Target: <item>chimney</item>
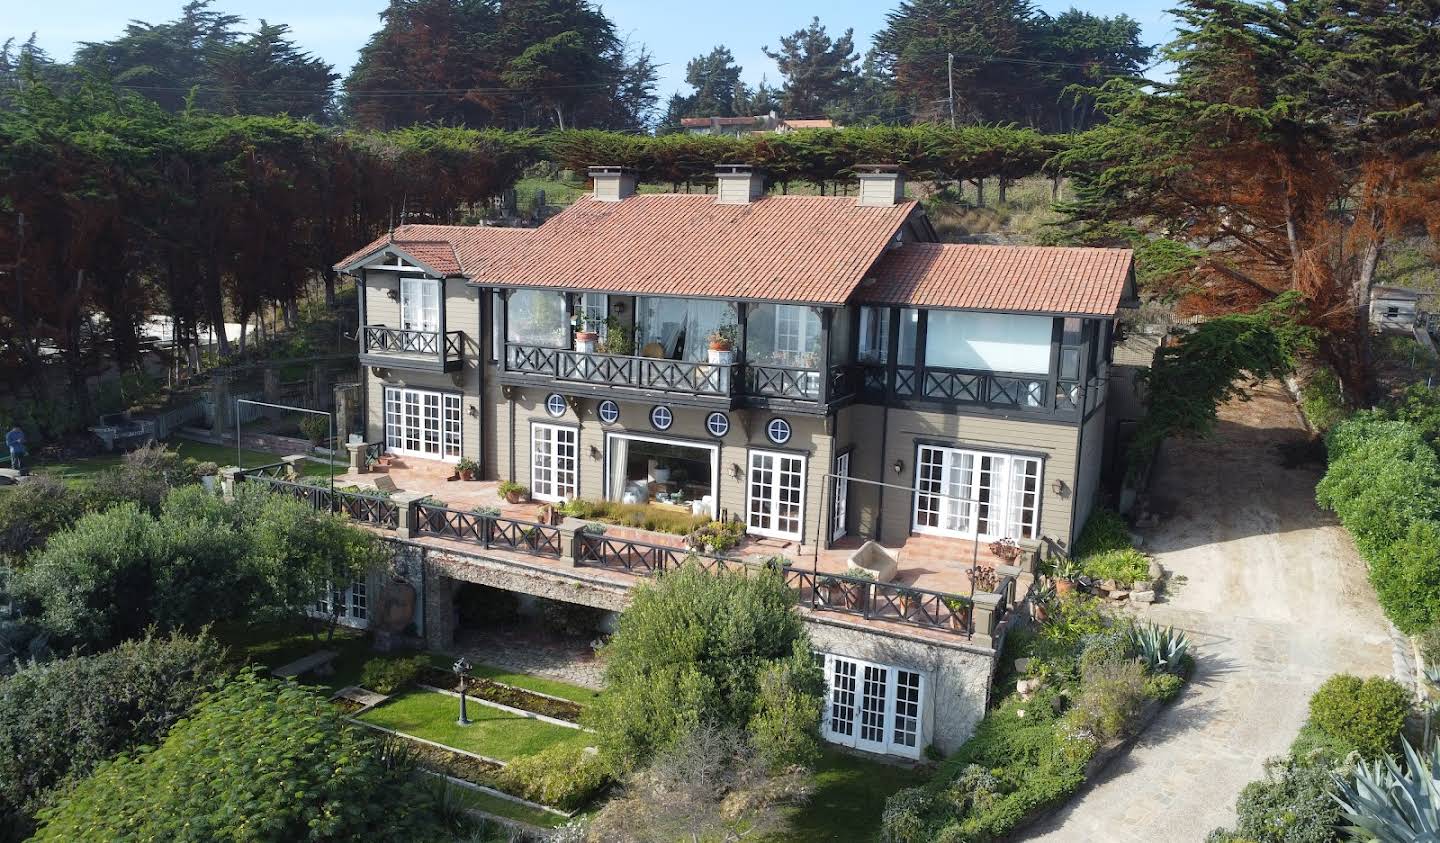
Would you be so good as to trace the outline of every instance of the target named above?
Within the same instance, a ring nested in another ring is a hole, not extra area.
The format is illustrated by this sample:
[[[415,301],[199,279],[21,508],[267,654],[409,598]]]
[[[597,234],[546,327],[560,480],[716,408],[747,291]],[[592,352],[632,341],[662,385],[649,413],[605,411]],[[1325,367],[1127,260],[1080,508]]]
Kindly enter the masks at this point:
[[[860,184],[858,206],[892,206],[905,200],[903,176],[896,165],[876,164],[855,165]]]
[[[717,166],[717,204],[747,204],[763,196],[765,192],[764,177],[763,172],[745,164],[722,164]]]
[[[634,195],[636,187],[636,176],[632,169],[616,166],[591,166],[588,171],[594,187],[593,198],[598,201],[619,202],[630,196]]]

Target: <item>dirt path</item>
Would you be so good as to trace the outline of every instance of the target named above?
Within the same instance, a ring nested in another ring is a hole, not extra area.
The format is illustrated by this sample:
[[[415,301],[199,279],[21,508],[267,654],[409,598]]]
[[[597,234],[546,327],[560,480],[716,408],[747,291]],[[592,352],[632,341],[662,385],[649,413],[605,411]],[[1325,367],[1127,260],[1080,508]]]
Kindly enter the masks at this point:
[[[1224,407],[1217,432],[1210,440],[1169,443],[1162,452],[1151,494],[1159,525],[1143,532],[1146,551],[1154,553],[1176,582],[1167,602],[1150,607],[1148,618],[1187,630],[1199,656],[1196,678],[1179,701],[1163,713],[1133,747],[1055,817],[1022,839],[1052,841],[1201,841],[1212,827],[1233,823],[1235,798],[1245,783],[1261,775],[1264,758],[1284,753],[1305,718],[1309,695],[1333,673],[1392,674],[1397,650],[1348,534],[1314,504],[1314,487],[1324,467],[1315,461],[1288,468],[1305,437],[1287,394],[1277,385],[1263,388],[1253,401]]]

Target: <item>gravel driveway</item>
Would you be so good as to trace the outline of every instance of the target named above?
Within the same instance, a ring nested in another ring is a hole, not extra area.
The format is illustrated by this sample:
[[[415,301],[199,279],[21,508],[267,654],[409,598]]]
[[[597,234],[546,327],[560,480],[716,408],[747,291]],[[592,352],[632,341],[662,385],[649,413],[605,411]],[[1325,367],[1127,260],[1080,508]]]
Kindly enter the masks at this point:
[[[1386,675],[1405,670],[1353,544],[1329,514],[1316,509],[1313,489],[1323,470],[1320,453],[1298,461],[1306,437],[1284,388],[1268,384],[1251,400],[1223,407],[1219,429],[1209,440],[1174,442],[1164,446],[1152,488],[1152,510],[1161,516],[1158,525],[1142,531],[1145,551],[1155,554],[1174,581],[1167,602],[1154,605],[1142,616],[1187,630],[1199,659],[1195,678],[1178,701],[1162,713],[1128,753],[1114,760],[1104,773],[1055,816],[1020,839],[1052,841],[1201,841],[1212,827],[1233,823],[1235,799],[1245,783],[1260,776],[1265,757],[1284,753],[1305,718],[1309,696],[1324,679],[1337,672]]]

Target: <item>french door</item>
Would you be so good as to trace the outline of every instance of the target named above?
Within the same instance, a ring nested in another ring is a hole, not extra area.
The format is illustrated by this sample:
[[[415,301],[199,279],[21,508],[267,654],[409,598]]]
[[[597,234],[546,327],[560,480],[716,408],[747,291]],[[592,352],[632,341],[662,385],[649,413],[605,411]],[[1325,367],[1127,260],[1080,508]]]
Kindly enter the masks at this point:
[[[831,518],[831,540],[838,540],[847,534],[848,506],[848,497],[850,489],[850,468],[851,452],[847,451],[836,458],[833,482],[833,498]]]
[[[535,423],[532,427],[532,462],[531,493],[535,499],[550,501],[561,501],[577,497],[578,432],[575,428]]]
[[[803,534],[804,504],[805,457],[786,453],[766,451],[751,451],[749,459],[749,476],[747,500],[747,527],[750,532],[775,538],[800,540]]]
[[[916,532],[991,540],[1002,538],[1032,539],[1037,536],[1041,466],[1038,458],[924,445],[917,450],[913,528]]]
[[[458,461],[461,455],[461,399],[459,394],[388,386],[385,390],[385,428],[386,450],[391,453],[452,461]]]
[[[428,278],[402,277],[400,281],[401,289],[401,314],[403,326],[405,330],[434,332],[439,330],[439,307],[440,281]]]
[[[918,757],[922,748],[920,743],[923,677],[919,672],[850,658],[824,654],[824,672],[827,684],[826,709],[822,722],[824,738],[832,742],[872,752]]]

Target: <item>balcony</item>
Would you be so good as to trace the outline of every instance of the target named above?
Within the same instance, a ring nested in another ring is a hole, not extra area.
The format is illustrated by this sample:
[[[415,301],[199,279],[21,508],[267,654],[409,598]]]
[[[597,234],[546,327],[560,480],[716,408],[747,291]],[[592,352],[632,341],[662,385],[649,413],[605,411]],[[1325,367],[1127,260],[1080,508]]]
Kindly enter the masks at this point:
[[[750,363],[718,364],[635,356],[613,355],[515,343],[506,344],[505,380],[518,384],[572,384],[589,392],[614,396],[614,388],[634,390],[633,398],[689,399],[698,404],[730,407],[749,403],[764,404],[773,400],[821,405],[850,394],[853,380],[847,366],[833,366],[827,377],[821,369]]]
[[[1040,415],[1072,415],[1083,405],[1084,391],[1079,382],[1061,380],[1052,382],[1048,375],[934,367],[895,366],[893,385],[888,382],[889,370],[880,365],[862,365],[859,371],[862,392],[869,398],[881,399],[888,394],[906,400],[931,401],[954,405],[982,406],[998,410],[1030,412]]]
[[[368,325],[363,328],[360,361],[362,365],[439,372],[453,372],[462,368],[464,341],[462,331],[428,331],[393,328],[382,325]]]

